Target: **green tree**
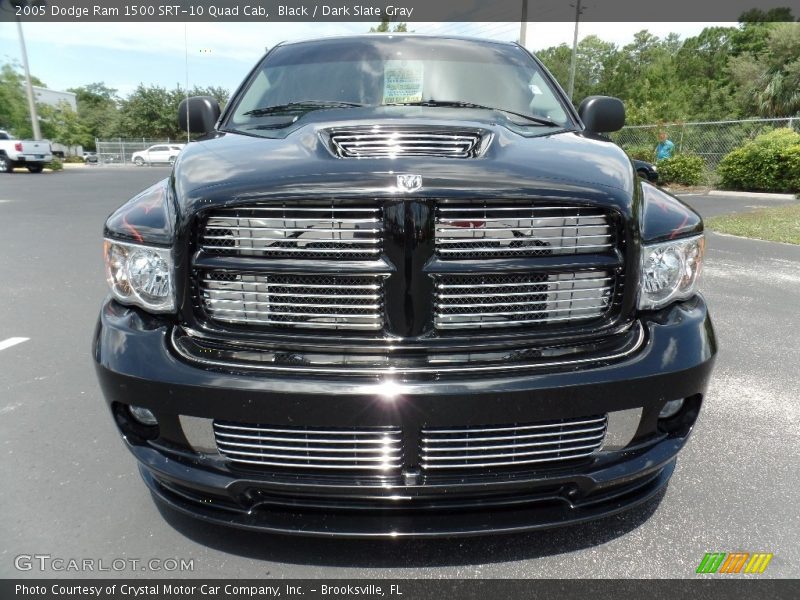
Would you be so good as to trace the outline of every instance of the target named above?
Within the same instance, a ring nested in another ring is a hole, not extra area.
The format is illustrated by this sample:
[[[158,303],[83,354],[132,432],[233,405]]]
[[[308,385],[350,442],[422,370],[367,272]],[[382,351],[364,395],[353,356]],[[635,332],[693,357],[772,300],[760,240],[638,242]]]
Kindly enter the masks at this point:
[[[614,70],[618,56],[617,47],[612,43],[604,41],[594,35],[590,35],[581,40],[578,45],[576,57],[576,66],[575,87],[573,95],[573,101],[576,106],[587,96],[602,93],[607,76]],[[565,44],[549,48],[537,53],[538,57],[551,72],[558,82],[564,86],[568,80],[571,57],[571,47]]]
[[[58,102],[56,106],[46,105],[39,105],[38,109],[41,122],[42,133],[44,138],[70,147],[79,145],[87,146],[93,143],[93,139],[90,134],[88,129],[79,118],[77,112],[73,110],[69,103],[63,100]]]
[[[191,96],[200,96],[205,95],[214,97],[222,108],[226,105],[229,99],[230,92],[224,88],[218,86],[200,87],[195,86],[190,93]],[[181,88],[176,88],[178,92]]]
[[[77,108],[79,119],[87,130],[93,142],[87,146],[93,148],[95,138],[105,139],[119,136],[119,99],[117,95],[117,90],[106,86],[102,81],[74,88],[67,90],[76,94]]]
[[[687,96],[689,119],[712,120],[729,118],[737,116],[738,108],[734,99],[733,86],[727,67],[730,56],[734,38],[738,30],[732,27],[710,27],[704,29],[699,35],[685,40],[675,57],[675,85],[689,89],[691,93]]]
[[[599,92],[618,97],[625,101],[628,112],[628,122],[632,124],[665,121],[677,121],[685,119],[689,112],[688,98],[692,92],[681,85],[677,74],[675,56],[682,46],[677,34],[671,34],[664,38],[660,38],[643,29],[634,35],[633,41],[621,49],[614,65],[605,78]]]
[[[401,32],[408,32],[407,23],[400,22],[395,24],[394,26],[390,26],[391,21],[389,17],[385,16],[381,20],[380,24],[376,27],[371,27],[369,31],[371,33]]]
[[[20,138],[32,138],[32,129],[30,119],[27,96],[24,78],[17,63],[5,63],[0,70],[0,128],[5,128],[11,131]],[[40,79],[32,75],[31,80],[32,85],[40,87],[47,87]]]
[[[785,117],[800,114],[800,23],[779,23],[770,28],[765,49],[755,53],[746,53],[730,58],[728,66],[730,76],[736,87],[736,96],[745,113],[756,114],[765,117]]]
[[[120,105],[120,118],[119,125],[120,135],[124,137],[136,137],[182,139],[186,132],[179,129],[177,116],[179,103],[187,96],[186,90],[178,86],[172,90],[157,86],[147,86],[140,84]],[[206,88],[194,87],[188,95],[209,95],[215,97],[223,106],[227,101],[229,94],[227,90],[214,86]]]
[[[122,136],[131,137],[175,138],[177,131],[177,106],[173,101],[172,94],[165,88],[158,86],[147,86],[141,84],[121,103],[120,112],[120,131]]]
[[[768,39],[771,29],[781,22],[794,22],[794,18],[791,9],[787,7],[769,9],[765,11],[758,9],[752,9],[743,13],[739,19],[740,25],[738,30],[733,37],[731,53],[735,56],[745,53],[752,53],[756,54],[766,50]]]
[[[800,114],[800,24],[793,22],[791,10],[782,8],[765,11],[756,9],[743,14],[737,27],[707,27],[700,34],[682,41],[676,33],[660,38],[645,30],[638,32],[630,43],[619,48],[594,36],[589,36],[578,44],[574,99],[576,106],[586,95],[599,94],[617,96],[626,103],[628,124],[646,124],[695,120],[716,120],[757,116],[774,117]],[[572,48],[563,44],[540,51],[536,54],[562,84],[568,79]]]
[[[23,85],[23,77],[9,64],[4,64],[0,70],[0,128],[9,130],[21,137],[31,137],[31,130],[27,102]]]
[[[536,52],[536,55],[559,83],[565,87],[568,80],[569,69],[571,57],[571,49],[567,44],[563,43],[558,46],[553,46]],[[579,83],[576,76],[576,84]]]

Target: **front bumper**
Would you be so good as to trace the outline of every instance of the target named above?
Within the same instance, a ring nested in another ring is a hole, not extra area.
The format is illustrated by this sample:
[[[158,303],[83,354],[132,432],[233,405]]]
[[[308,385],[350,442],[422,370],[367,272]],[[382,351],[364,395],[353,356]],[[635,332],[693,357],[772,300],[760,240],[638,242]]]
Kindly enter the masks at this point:
[[[177,509],[209,521],[259,530],[310,535],[366,537],[441,536],[529,530],[598,518],[643,503],[664,487],[698,414],[717,351],[713,330],[703,299],[698,297],[641,318],[646,340],[636,352],[610,365],[581,365],[572,370],[495,373],[479,377],[404,382],[400,385],[347,377],[307,377],[208,370],[180,360],[170,348],[171,327],[166,321],[109,301],[103,306],[94,341],[94,354],[99,380],[128,446],[138,460],[144,479],[156,497]],[[638,421],[623,447],[603,449],[589,460],[553,468],[448,475],[430,474],[395,481],[236,470],[210,447],[191,445],[180,416],[285,426],[355,427],[393,425],[415,433],[421,428],[537,422],[636,411]],[[122,406],[133,404],[150,408],[159,420],[159,434],[155,440],[144,440],[119,417]],[[682,412],[665,424],[657,416],[666,401],[687,398]]]

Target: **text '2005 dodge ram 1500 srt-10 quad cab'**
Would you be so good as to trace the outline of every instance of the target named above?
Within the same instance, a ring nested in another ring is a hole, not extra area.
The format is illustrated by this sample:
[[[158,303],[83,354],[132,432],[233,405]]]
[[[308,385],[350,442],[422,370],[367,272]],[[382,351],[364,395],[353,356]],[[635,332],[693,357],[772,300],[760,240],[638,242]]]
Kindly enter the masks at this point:
[[[184,148],[169,178],[140,193],[107,219],[104,258],[111,294],[102,308],[93,346],[99,380],[116,422],[154,496],[172,507],[209,521],[266,531],[341,536],[425,536],[517,531],[597,518],[643,502],[663,489],[702,406],[717,347],[704,299],[696,292],[704,248],[702,220],[679,200],[639,178],[628,156],[603,135],[624,125],[624,108],[617,98],[586,98],[577,112],[539,61],[517,44],[393,34],[279,44],[266,54],[222,112],[210,97],[188,99],[178,118],[202,137]]]

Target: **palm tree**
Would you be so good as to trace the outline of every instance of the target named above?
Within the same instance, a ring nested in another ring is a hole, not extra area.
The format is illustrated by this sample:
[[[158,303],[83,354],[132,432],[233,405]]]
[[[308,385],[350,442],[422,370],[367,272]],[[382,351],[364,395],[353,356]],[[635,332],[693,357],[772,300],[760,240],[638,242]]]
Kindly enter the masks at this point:
[[[755,97],[759,111],[762,116],[778,117],[783,116],[791,116],[800,113],[800,88],[796,79],[788,76],[782,69],[767,75],[765,84],[762,89],[756,91]]]

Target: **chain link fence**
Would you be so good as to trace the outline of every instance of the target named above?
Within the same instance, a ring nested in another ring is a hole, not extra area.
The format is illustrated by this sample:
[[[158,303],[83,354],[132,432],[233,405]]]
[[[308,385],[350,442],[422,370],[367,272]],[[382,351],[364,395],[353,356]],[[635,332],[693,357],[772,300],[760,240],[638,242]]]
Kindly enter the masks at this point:
[[[138,138],[128,139],[119,138],[110,140],[102,140],[96,139],[95,144],[98,160],[98,164],[107,166],[132,164],[133,160],[132,155],[136,152],[140,152],[149,148],[155,145],[182,145],[186,144],[186,139],[168,139]]]
[[[612,135],[612,139],[630,153],[641,159],[652,161],[660,132],[664,130],[675,145],[676,152],[694,154],[703,158],[709,171],[715,171],[720,161],[725,155],[761,134],[766,133],[777,128],[788,127],[800,132],[800,116],[791,118],[733,120],[725,121],[674,123],[645,125],[631,125]],[[96,150],[99,164],[108,165],[120,165],[131,164],[133,153],[145,150],[154,145],[167,144],[185,144],[186,140],[155,139],[147,138],[125,139],[120,138],[111,140],[96,140]]]
[[[659,133],[665,131],[668,137],[675,145],[675,152],[680,153],[694,154],[703,158],[709,171],[713,173],[725,155],[761,134],[766,133],[777,128],[788,127],[800,132],[800,117],[792,118],[733,120],[727,121],[675,123],[655,125],[639,125],[627,126],[612,136],[613,140],[631,154],[635,154],[637,158],[653,160]]]

